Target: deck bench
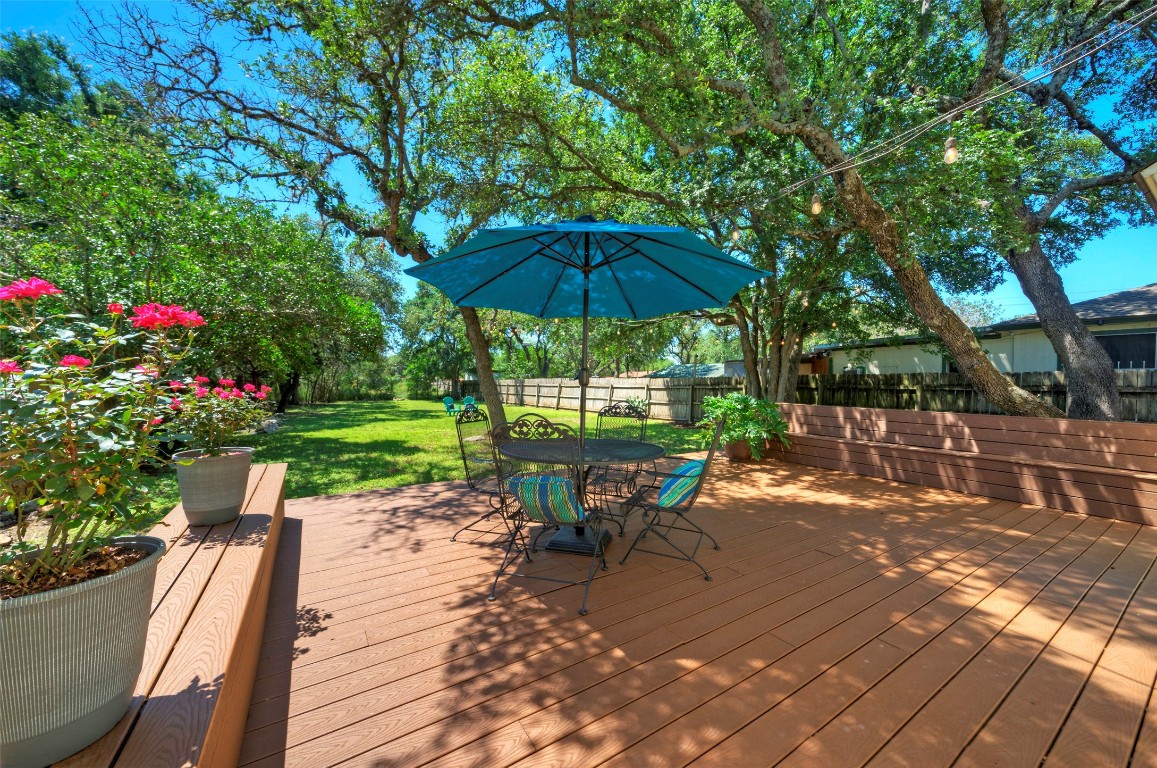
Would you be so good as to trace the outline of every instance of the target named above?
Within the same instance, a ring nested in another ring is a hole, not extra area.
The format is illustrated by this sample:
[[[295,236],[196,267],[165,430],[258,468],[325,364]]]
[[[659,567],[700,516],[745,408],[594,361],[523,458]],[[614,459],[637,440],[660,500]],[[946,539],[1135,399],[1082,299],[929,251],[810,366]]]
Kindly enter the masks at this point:
[[[215,526],[189,526],[179,505],[150,534],[167,540],[169,548],[159,565],[144,662],[130,711],[111,732],[86,749],[55,765],[70,768],[231,767],[237,764],[259,654],[274,563],[284,512],[284,482],[287,464],[254,465],[249,476],[245,506],[238,520]]]
[[[1157,524],[1157,425],[1151,424],[1054,419],[793,404],[783,404],[780,410],[788,423],[792,446],[781,455],[787,461],[1071,511],[1152,525]]]

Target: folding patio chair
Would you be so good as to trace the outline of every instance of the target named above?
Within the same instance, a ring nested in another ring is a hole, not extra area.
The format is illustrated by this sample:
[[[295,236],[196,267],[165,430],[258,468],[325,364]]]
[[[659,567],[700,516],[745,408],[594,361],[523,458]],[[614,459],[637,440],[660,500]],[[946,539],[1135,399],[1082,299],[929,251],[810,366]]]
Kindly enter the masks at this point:
[[[483,535],[496,533],[509,534],[510,528],[504,514],[503,489],[499,481],[498,461],[491,439],[489,419],[485,411],[475,406],[464,408],[457,413],[455,420],[460,449],[468,486],[478,493],[487,495],[491,510],[459,530],[450,539],[455,542],[458,536],[467,531]],[[496,543],[500,543],[505,539],[499,539]]]
[[[584,615],[591,582],[598,567],[606,568],[601,532],[601,517],[595,512],[588,511],[577,497],[576,490],[580,469],[577,434],[564,425],[558,425],[533,414],[495,428],[493,438],[496,445],[513,440],[538,442],[543,446],[542,457],[500,463],[499,473],[513,508],[511,517],[512,533],[503,560],[496,574],[488,600],[495,600],[498,581],[504,575],[531,578],[565,584],[585,585],[579,613]],[[530,564],[539,536],[562,526],[582,526],[590,529],[595,544],[586,578],[581,581],[518,572],[512,569],[521,558]],[[532,525],[542,526],[532,537],[527,530]]]
[[[652,482],[634,492],[623,504],[625,516],[635,509],[642,509],[644,526],[619,563],[623,563],[635,550],[692,562],[703,571],[706,580],[711,581],[710,573],[694,558],[704,538],[709,539],[716,550],[720,548],[716,540],[700,526],[688,517],[702,489],[718,446],[726,420],[721,420],[717,423],[711,445],[705,460],[691,460],[668,472],[653,472]],[[654,534],[677,553],[644,549],[638,545],[650,534]],[[694,546],[686,546],[683,533],[694,535]],[[672,539],[672,533],[678,533],[678,541]]]

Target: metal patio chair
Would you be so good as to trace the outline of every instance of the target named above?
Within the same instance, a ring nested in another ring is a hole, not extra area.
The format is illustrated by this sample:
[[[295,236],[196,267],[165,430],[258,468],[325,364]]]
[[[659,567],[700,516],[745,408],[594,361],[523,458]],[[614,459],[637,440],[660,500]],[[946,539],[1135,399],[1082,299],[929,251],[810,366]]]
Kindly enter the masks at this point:
[[[533,413],[494,428],[493,439],[496,446],[515,440],[542,443],[542,457],[500,461],[498,469],[511,509],[511,535],[501,564],[496,574],[488,600],[495,601],[498,581],[503,575],[537,579],[565,584],[585,585],[579,613],[585,615],[591,581],[598,567],[607,568],[601,533],[602,520],[597,511],[588,510],[577,495],[580,466],[578,436],[566,425],[555,424]],[[538,539],[547,532],[556,530],[562,526],[581,526],[590,529],[595,544],[586,578],[580,581],[518,572],[513,569],[520,559],[533,563],[532,554],[536,552]],[[529,529],[536,525],[541,527],[531,535]]]
[[[587,487],[590,495],[598,499],[605,515],[619,526],[621,536],[624,532],[625,516],[612,512],[611,505],[630,496],[637,489],[637,481],[643,470],[643,464],[601,466],[589,474]],[[625,401],[619,401],[603,407],[598,411],[595,439],[618,439],[645,442],[648,416],[645,411]]]
[[[623,504],[625,517],[636,508],[642,510],[644,526],[620,561],[622,563],[636,550],[692,562],[703,571],[705,580],[711,581],[710,573],[696,560],[696,553],[706,537],[717,551],[719,546],[715,539],[688,516],[691,512],[706,480],[726,421],[720,420],[716,426],[712,442],[705,460],[691,460],[668,472],[653,472],[651,483],[636,490]],[[651,534],[665,542],[674,552],[644,549],[638,545]],[[694,546],[687,546],[681,534],[694,535]],[[678,541],[672,539],[672,533],[678,533]]]
[[[499,533],[509,536],[510,528],[504,513],[504,494],[500,479],[497,456],[492,442],[490,424],[486,412],[475,405],[458,410],[455,421],[462,460],[468,485],[473,491],[487,495],[491,510],[459,530],[450,539],[456,542],[459,535],[468,532],[483,535]],[[503,538],[494,543],[502,543]]]

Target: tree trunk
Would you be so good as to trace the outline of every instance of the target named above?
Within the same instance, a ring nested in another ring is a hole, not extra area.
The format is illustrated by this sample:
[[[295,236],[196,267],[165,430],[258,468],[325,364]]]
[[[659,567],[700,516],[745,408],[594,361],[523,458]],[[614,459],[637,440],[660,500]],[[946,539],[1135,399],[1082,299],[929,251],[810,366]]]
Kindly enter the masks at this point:
[[[894,274],[912,309],[948,347],[961,371],[977,391],[991,403],[1008,415],[1058,418],[1064,416],[1063,412],[1015,385],[995,368],[970,329],[938,296],[920,262],[905,251],[895,220],[869,193],[858,173],[852,169],[833,174],[841,202],[857,225],[867,234],[880,257]],[[831,135],[814,125],[808,125],[801,132],[801,139],[815,157],[829,168],[848,159]]]
[[[298,404],[297,398],[297,394],[300,383],[300,373],[294,370],[286,382],[282,385],[279,399],[276,410],[277,414],[284,414],[289,406]]]
[[[471,307],[458,307],[465,324],[466,334],[472,349],[476,364],[480,392],[489,412],[489,418],[492,426],[507,422],[502,401],[494,376],[488,341],[475,308]]]
[[[773,401],[779,403],[795,403],[798,384],[800,359],[802,355],[802,344],[785,344],[779,348],[782,350],[780,367],[774,389],[769,390],[774,393]],[[797,334],[793,332],[786,336],[793,339]]]
[[[1069,418],[1114,421],[1120,419],[1121,403],[1111,358],[1074,311],[1064,290],[1061,278],[1044,252],[1038,236],[1034,234],[1030,247],[1021,251],[1010,249],[1006,257],[1024,292],[1035,308],[1045,334],[1051,342],[1066,373],[1068,412]]]
[[[763,399],[763,388],[759,368],[758,353],[752,336],[749,315],[737,297],[731,303],[735,316],[738,333],[745,369],[746,387],[746,393],[753,397]]]

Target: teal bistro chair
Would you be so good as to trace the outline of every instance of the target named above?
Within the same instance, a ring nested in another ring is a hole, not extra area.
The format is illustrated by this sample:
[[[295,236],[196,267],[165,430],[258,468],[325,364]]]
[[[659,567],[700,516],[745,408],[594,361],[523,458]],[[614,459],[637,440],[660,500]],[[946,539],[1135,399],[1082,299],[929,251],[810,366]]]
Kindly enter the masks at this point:
[[[637,550],[691,562],[702,571],[706,580],[711,581],[711,575],[695,557],[704,539],[710,541],[716,551],[720,548],[716,540],[691,518],[693,508],[706,480],[726,421],[721,419],[716,425],[712,442],[705,460],[689,461],[669,472],[652,472],[652,482],[639,488],[623,504],[624,518],[636,509],[642,510],[644,526],[620,562],[625,562],[632,552]],[[666,544],[662,551],[643,548],[640,544],[652,535]]]
[[[579,470],[578,436],[566,441],[568,461],[561,462],[554,458],[550,461],[521,462],[502,478],[515,509],[511,521],[511,534],[503,560],[496,574],[488,600],[495,601],[497,585],[501,576],[519,576],[572,585],[582,584],[584,588],[579,614],[587,614],[587,601],[591,583],[598,568],[606,569],[601,516],[584,508],[578,499],[575,491]],[[517,572],[514,568],[520,559],[531,562],[538,537],[562,526],[583,526],[589,530],[595,544],[585,580],[572,580]],[[528,537],[528,528],[534,525],[543,526],[533,537]],[[552,440],[552,454],[557,457],[560,440]],[[505,425],[496,428],[495,441],[500,444],[504,438],[499,434]]]

